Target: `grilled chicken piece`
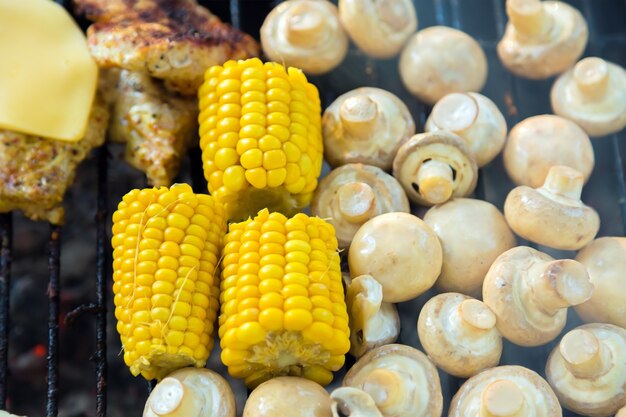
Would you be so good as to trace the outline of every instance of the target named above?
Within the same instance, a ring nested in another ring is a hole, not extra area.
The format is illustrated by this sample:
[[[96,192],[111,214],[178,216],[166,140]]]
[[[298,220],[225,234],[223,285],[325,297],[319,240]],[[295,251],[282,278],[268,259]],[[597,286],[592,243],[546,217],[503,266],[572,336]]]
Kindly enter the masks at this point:
[[[197,99],[189,97],[182,97],[165,89],[160,81],[152,78],[146,74],[122,70],[117,81],[117,98],[113,105],[109,136],[110,140],[117,142],[126,142],[125,159],[129,164],[146,173],[149,183],[154,186],[169,185],[178,172],[180,161],[197,132],[197,118],[198,112]]]
[[[46,220],[54,224],[62,224],[64,219],[64,212],[62,201],[67,188],[73,183],[76,168],[89,154],[92,148],[99,146],[104,142],[109,117],[109,113],[103,100],[98,95],[91,111],[85,137],[77,142],[67,142],[29,135],[7,130],[0,130],[0,212],[7,212],[20,209],[25,215],[33,220]]]
[[[245,59],[259,54],[259,45],[252,37],[231,27],[192,0],[86,0],[75,0],[77,12],[82,13],[95,22],[87,31],[89,50],[100,67],[118,67],[139,72],[145,72],[156,78],[164,79],[168,88],[186,95],[195,95],[203,80],[204,71],[210,66],[220,64],[230,59]]]

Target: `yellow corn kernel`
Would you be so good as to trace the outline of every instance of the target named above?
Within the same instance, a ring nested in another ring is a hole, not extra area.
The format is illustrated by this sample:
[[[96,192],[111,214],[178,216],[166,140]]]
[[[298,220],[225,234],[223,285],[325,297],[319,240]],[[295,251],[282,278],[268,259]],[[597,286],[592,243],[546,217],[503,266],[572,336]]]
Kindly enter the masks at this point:
[[[330,299],[333,294],[343,294],[337,244],[333,227],[321,219],[299,214],[290,219],[281,214],[264,209],[255,218],[239,223],[231,223],[225,242],[221,286],[221,313],[219,320],[223,362],[233,377],[242,378],[251,388],[272,377],[282,375],[301,375],[323,384],[328,384],[350,347],[345,301]],[[317,270],[322,259],[326,263],[323,273]]]
[[[218,255],[226,228],[225,212],[222,205],[214,202],[212,197],[194,194],[187,184],[177,184],[169,188],[165,187],[130,191],[123,199],[113,217],[113,265],[115,314],[124,352],[124,359],[134,376],[142,374],[146,379],[162,378],[174,370],[189,365],[204,367],[212,348],[213,324],[218,306],[218,280],[213,278],[216,272]]]
[[[323,143],[321,135],[321,103],[316,87],[310,84],[300,69],[286,68],[276,63],[264,63],[255,58],[243,61],[229,61],[221,66],[210,67],[205,74],[205,81],[198,93],[200,114],[199,119],[200,144],[205,177],[208,183],[209,192],[225,207],[228,219],[243,220],[263,208],[292,215],[310,203],[322,167]]]

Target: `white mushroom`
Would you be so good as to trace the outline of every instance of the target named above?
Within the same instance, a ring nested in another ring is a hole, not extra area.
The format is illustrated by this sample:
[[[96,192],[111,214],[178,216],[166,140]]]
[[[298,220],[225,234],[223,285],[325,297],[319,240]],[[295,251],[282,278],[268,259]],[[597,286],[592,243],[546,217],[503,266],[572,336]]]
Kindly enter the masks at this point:
[[[617,412],[619,408],[626,405],[626,330],[615,325],[595,323],[579,327],[567,333],[551,353],[546,366],[546,373],[548,381],[554,389],[557,396],[564,407],[579,414],[594,417],[606,417]]]
[[[557,398],[547,382],[532,370],[519,366],[501,366],[486,370],[474,376],[466,381],[454,396],[450,404],[449,417],[562,417],[562,411]]]
[[[507,126],[504,117],[494,102],[481,94],[469,92],[470,93],[450,93],[439,100],[434,106],[425,126],[426,131],[446,130],[456,134],[465,140],[477,163],[478,167],[483,167],[494,159],[500,152],[504,146],[507,132]]]
[[[417,29],[417,18],[415,8],[411,0],[340,0],[338,5],[341,20],[346,30],[356,45],[366,54],[375,58],[389,58],[397,54],[408,39]]]
[[[402,52],[399,64],[401,78],[406,88],[422,102],[433,105],[444,96],[452,92],[475,91],[480,91],[485,83],[488,71],[487,60],[484,52],[476,40],[464,32],[449,27],[435,26],[421,30],[408,40]]]
[[[589,57],[578,62],[575,67],[562,74],[554,83],[551,93],[551,104],[555,113],[576,122],[580,126],[591,136],[602,136],[622,130],[626,125],[626,71],[620,66],[597,57]]]
[[[364,391],[353,387],[340,387],[331,392],[332,409],[333,417],[384,417],[376,407],[376,404],[370,395]]]
[[[548,255],[531,248],[521,246],[512,249],[499,256],[488,271],[483,284],[483,301],[497,317],[496,326],[505,338],[520,346],[540,346],[556,338],[565,326],[567,318],[567,308],[582,303],[590,298],[593,290],[586,268],[578,262],[570,259],[555,260]]]
[[[386,417],[421,417],[440,416],[443,408],[443,400],[439,378],[436,368],[424,354],[418,350],[408,346],[395,344],[382,346],[367,353],[358,360],[347,373],[342,385],[361,389],[371,396],[382,415]]]
[[[600,226],[600,219],[598,213],[592,208],[586,205],[580,200],[584,180],[582,174],[571,168],[564,166],[553,166],[550,170],[543,186],[535,189],[525,186],[516,187],[508,194],[504,206],[504,214],[511,229],[517,234],[527,240],[556,249],[571,250],[578,250],[595,238]]]
[[[362,163],[375,166],[387,170],[391,168],[394,157],[399,147],[415,133],[415,123],[406,105],[395,95],[385,90],[371,87],[362,87],[350,91],[338,97],[324,112],[322,122],[325,156],[330,165],[335,167],[349,163]]]
[[[261,384],[249,395],[244,408],[242,417],[332,417],[330,397],[326,390],[316,383],[307,379],[296,377],[276,377]]]
[[[588,29],[587,24],[580,12],[568,4],[558,1],[522,0],[507,0],[506,9],[509,19],[504,35],[498,44],[497,51],[501,61],[510,71],[519,76],[535,79],[547,78],[551,76],[565,71],[577,61],[583,53],[588,39]]]
[[[321,180],[311,202],[311,210],[313,214],[321,218],[326,219],[334,226],[340,248],[348,247],[360,226],[370,219],[381,214],[391,212],[410,212],[408,199],[402,187],[395,178],[377,167],[360,164],[347,164],[333,170]]]
[[[358,358],[371,349],[387,344],[395,342],[400,332],[400,321],[397,310],[394,304],[383,302],[382,286],[372,276],[364,275],[354,278],[347,288],[346,300],[350,321],[351,354]]]
[[[144,408],[143,417],[235,417],[236,414],[234,396],[232,391],[225,379],[215,372],[202,368],[185,368],[174,372],[159,382],[151,393]]]
[[[473,192],[477,182],[477,165],[471,153],[461,138],[454,134],[446,131],[436,131],[416,135],[400,147],[394,160],[393,169],[393,174],[403,186],[410,200],[420,205],[429,206],[443,203],[454,197],[464,197]]]
[[[260,30],[262,47],[265,54],[269,59],[290,66],[297,67],[310,74],[321,74],[329,71],[338,66],[346,56],[348,47],[348,38],[339,20],[337,7],[330,2],[318,0],[290,0],[281,3],[268,14]]]

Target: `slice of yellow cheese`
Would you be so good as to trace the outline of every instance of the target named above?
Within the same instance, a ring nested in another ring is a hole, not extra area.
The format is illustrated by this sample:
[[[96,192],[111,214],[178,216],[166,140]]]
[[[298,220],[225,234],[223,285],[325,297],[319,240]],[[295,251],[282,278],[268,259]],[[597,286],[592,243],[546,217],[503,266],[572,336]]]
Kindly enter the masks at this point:
[[[80,140],[84,135],[96,88],[98,69],[88,51],[85,36],[67,12],[51,0],[0,0],[0,128],[56,139],[70,141]]]

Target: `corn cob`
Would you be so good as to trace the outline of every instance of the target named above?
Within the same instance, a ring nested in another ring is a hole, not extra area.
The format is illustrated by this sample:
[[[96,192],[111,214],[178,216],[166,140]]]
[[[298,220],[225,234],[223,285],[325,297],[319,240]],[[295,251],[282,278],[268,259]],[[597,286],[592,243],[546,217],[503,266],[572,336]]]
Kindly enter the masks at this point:
[[[219,334],[222,350],[221,359],[233,377],[244,378],[247,385],[253,387],[274,376],[285,375],[301,376],[325,385],[333,379],[332,371],[340,369],[344,362],[344,355],[350,348],[348,318],[344,297],[337,240],[332,226],[323,220],[300,213],[289,219],[280,213],[270,213],[265,208],[254,218],[241,223],[230,224],[223,251],[223,267],[220,300]]]
[[[112,241],[115,316],[124,352],[124,360],[134,376],[141,374],[147,379],[160,379],[173,370],[190,365],[204,367],[213,345],[213,330],[218,308],[219,284],[215,276],[219,252],[226,227],[224,208],[207,195],[195,194],[187,184],[176,184],[170,188],[164,187],[131,191],[124,196],[113,216]]]
[[[205,176],[209,191],[217,200],[225,205],[227,217],[238,222],[264,208],[290,215],[309,204],[317,184],[317,179],[322,169],[323,149],[321,130],[321,111],[319,95],[315,86],[309,83],[301,71],[294,68],[285,69],[282,65],[275,63],[262,63],[258,58],[242,61],[228,61],[222,66],[213,66],[206,71],[204,83],[199,91],[199,107],[200,141]]]

